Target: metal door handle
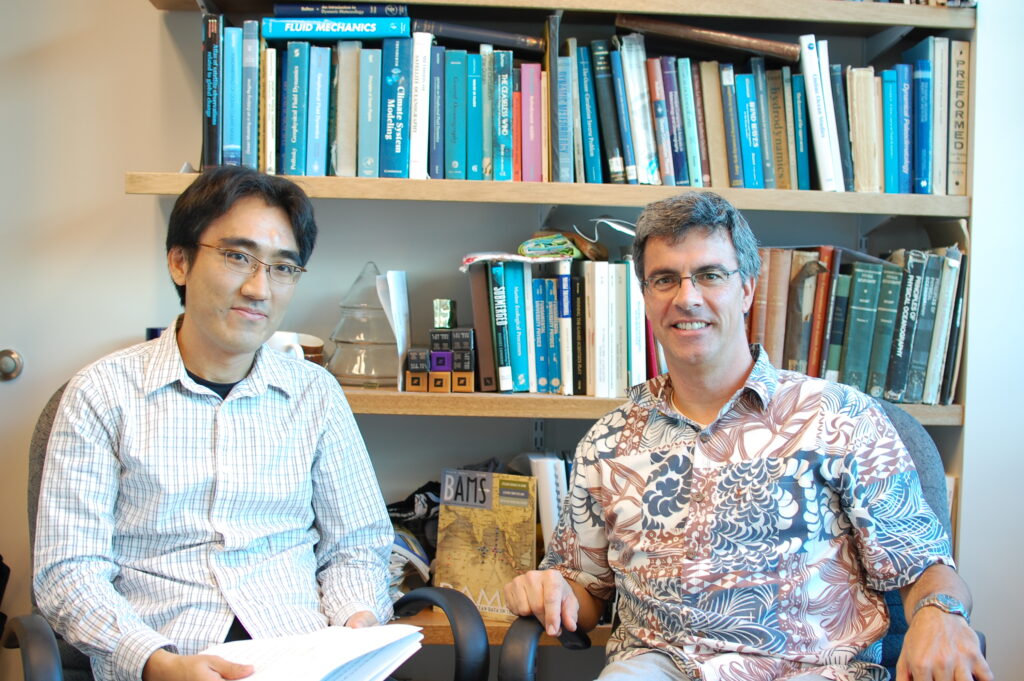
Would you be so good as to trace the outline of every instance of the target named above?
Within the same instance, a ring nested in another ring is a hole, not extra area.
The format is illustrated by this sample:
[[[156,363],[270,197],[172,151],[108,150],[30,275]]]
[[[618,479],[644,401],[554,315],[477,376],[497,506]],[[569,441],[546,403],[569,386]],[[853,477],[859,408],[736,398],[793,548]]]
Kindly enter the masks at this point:
[[[24,364],[23,360],[19,353],[10,349],[0,350],[0,381],[5,381],[14,379],[18,377],[22,371]]]

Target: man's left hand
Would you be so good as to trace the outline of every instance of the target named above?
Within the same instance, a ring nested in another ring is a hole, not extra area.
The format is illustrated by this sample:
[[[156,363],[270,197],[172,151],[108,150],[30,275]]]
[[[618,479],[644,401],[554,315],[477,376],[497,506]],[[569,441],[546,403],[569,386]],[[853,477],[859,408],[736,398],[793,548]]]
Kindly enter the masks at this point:
[[[896,681],[972,681],[994,681],[993,673],[981,652],[978,638],[963,617],[945,612],[935,607],[923,607],[913,616],[910,627],[905,636],[901,654],[896,667]]]
[[[378,625],[378,621],[373,613],[369,611],[359,611],[349,617],[345,624],[345,626],[353,628],[360,628]]]

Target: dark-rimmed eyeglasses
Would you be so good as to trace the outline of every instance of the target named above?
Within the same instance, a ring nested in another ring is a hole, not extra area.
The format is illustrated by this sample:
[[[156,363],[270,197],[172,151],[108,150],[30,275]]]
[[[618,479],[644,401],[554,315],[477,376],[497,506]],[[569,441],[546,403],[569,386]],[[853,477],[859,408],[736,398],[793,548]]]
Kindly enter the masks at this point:
[[[730,276],[739,272],[739,269],[729,271],[722,268],[711,268],[686,276],[676,273],[661,273],[648,278],[641,282],[642,291],[653,292],[660,295],[673,294],[681,287],[683,281],[689,279],[695,288],[703,290],[713,290],[725,286]]]
[[[288,262],[267,263],[246,252],[224,248],[208,244],[199,243],[196,245],[219,251],[222,255],[225,266],[228,270],[248,275],[252,275],[260,267],[264,268],[273,282],[285,285],[294,285],[299,279],[302,273],[308,271],[302,267]]]

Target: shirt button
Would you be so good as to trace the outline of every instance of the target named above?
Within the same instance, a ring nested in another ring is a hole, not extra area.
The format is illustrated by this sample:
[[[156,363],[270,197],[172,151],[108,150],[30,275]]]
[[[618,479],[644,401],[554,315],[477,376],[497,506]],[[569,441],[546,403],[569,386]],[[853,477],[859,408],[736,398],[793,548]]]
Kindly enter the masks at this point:
[[[705,431],[700,433],[699,438],[702,443],[706,443],[710,440],[711,436],[708,432]]]
[[[695,492],[692,496],[692,500],[697,503],[701,503],[705,501],[707,497],[703,493],[699,492]]]
[[[695,551],[689,550],[691,551],[687,551],[685,555],[688,560],[695,560],[699,558],[699,554]]]

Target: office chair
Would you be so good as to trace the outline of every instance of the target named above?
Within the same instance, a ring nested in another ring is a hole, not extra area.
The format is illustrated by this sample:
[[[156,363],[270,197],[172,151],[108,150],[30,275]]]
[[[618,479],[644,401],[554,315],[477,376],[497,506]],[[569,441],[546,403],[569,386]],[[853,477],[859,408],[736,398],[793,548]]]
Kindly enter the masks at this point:
[[[468,597],[452,588],[422,587],[403,596],[394,606],[396,617],[411,616],[430,604],[439,607],[448,618],[453,634],[455,661],[454,681],[487,681],[489,669],[489,649],[486,630],[478,610]],[[89,658],[55,634],[47,621],[37,613],[11,618],[4,647],[20,648],[25,681],[92,681]],[[47,402],[38,420],[31,440],[29,456],[28,511],[30,545],[34,544],[35,522],[46,446],[64,388],[62,385]]]
[[[944,467],[937,448],[925,428],[912,416],[898,406],[882,400],[876,400],[892,422],[913,460],[920,478],[925,499],[951,537],[950,511],[948,507]],[[529,616],[517,619],[506,633],[500,652],[498,664],[498,681],[535,681],[538,643],[544,628],[536,618]],[[888,591],[884,595],[890,618],[890,628],[882,640],[882,665],[888,669],[890,678],[895,678],[895,669],[908,625],[898,591]],[[591,648],[591,642],[586,633],[564,631],[558,638],[563,648],[575,650]],[[982,653],[986,652],[985,638],[981,632],[976,632],[979,637]]]

